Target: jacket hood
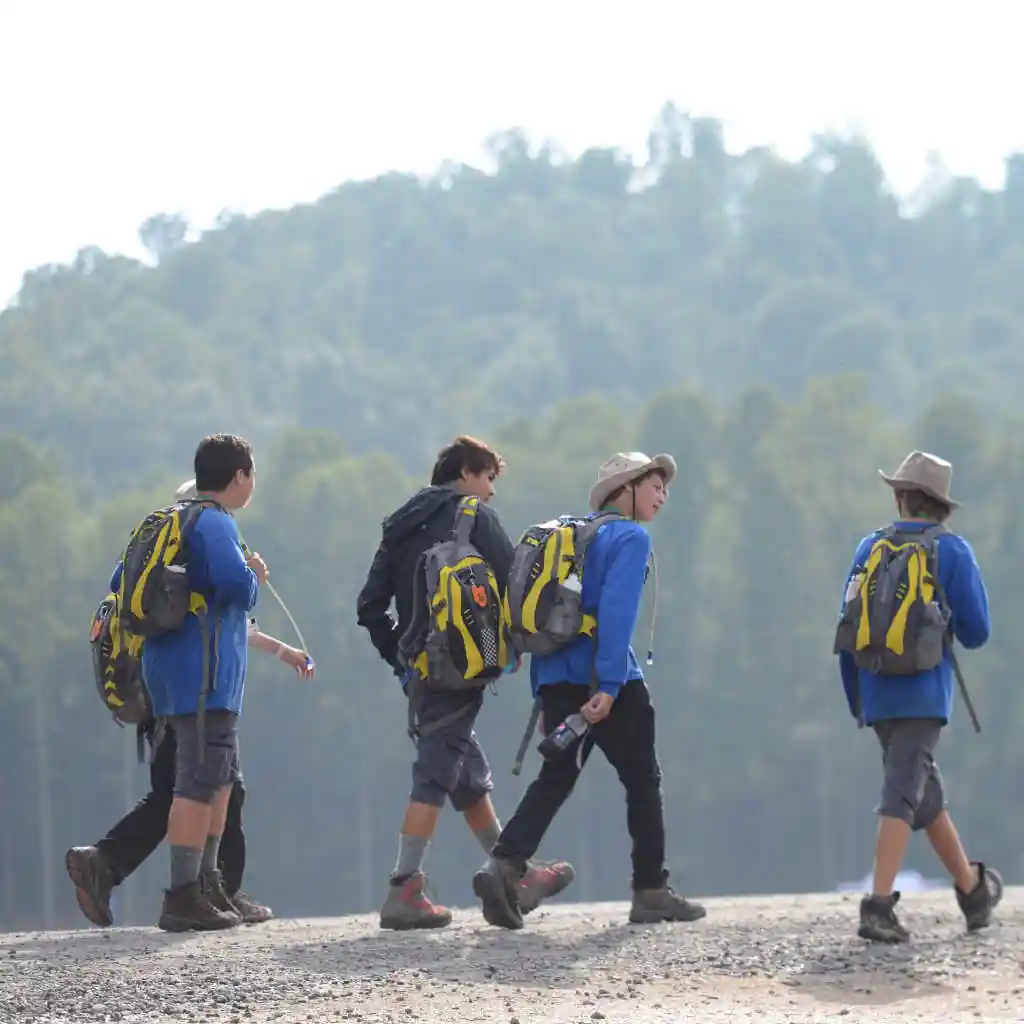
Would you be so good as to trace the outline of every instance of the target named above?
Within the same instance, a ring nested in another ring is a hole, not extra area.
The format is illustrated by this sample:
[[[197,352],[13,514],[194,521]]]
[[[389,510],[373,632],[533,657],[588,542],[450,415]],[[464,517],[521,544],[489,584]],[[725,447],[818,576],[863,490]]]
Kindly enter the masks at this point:
[[[447,504],[454,504],[457,494],[450,486],[429,486],[420,490],[398,509],[383,521],[383,539],[386,544],[393,545],[398,543],[425,523]]]

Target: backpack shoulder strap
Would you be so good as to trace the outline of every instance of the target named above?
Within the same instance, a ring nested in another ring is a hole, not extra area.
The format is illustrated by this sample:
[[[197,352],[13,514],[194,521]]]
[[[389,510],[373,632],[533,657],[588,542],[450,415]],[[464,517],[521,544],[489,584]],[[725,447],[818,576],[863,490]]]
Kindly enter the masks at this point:
[[[453,527],[454,539],[461,544],[468,544],[474,527],[476,523],[480,499],[475,496],[466,496],[461,499],[456,510]]]

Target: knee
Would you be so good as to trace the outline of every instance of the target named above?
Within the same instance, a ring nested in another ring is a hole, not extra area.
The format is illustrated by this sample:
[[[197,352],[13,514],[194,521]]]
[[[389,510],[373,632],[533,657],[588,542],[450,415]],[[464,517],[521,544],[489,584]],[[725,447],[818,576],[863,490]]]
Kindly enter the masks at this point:
[[[535,781],[534,786],[551,796],[564,799],[571,794],[580,775],[580,770],[574,757],[562,757],[551,761],[545,760]]]
[[[234,746],[213,732],[207,741],[184,750],[180,746],[174,791],[175,797],[211,805],[218,794],[235,783],[239,776],[236,752]]]
[[[935,786],[931,784],[925,768],[916,758],[896,759],[887,762],[881,796],[877,812],[881,816],[901,820],[916,830],[931,824],[942,808],[941,790],[936,798]]]
[[[929,828],[946,809],[947,802],[941,778],[936,775],[930,775],[921,800],[917,807],[913,821],[911,825],[913,831],[920,831]]]
[[[461,781],[449,795],[453,809],[460,813],[471,811],[478,805],[488,799],[494,788],[493,780],[489,771],[486,776],[465,781]]]
[[[650,756],[625,763],[619,768],[618,773],[621,781],[627,792],[638,794],[660,793],[662,778],[660,765],[652,750]]]
[[[443,807],[448,797],[451,786],[444,777],[444,773],[440,770],[440,761],[430,749],[424,749],[424,742],[422,739],[412,769],[412,784],[409,799],[414,803],[419,803],[434,807]]]

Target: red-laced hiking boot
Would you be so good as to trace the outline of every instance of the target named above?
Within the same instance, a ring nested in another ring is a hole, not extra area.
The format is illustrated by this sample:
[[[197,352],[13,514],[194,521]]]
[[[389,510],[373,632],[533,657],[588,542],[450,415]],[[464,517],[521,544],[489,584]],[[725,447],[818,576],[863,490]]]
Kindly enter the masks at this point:
[[[519,882],[517,888],[519,908],[522,915],[526,915],[536,909],[543,901],[556,895],[569,886],[576,878],[573,866],[568,862],[558,861],[551,864],[541,864],[528,861],[526,873]]]
[[[451,923],[452,913],[448,908],[434,904],[425,894],[426,878],[422,872],[416,872],[408,878],[391,884],[387,898],[380,915],[380,927],[384,929],[403,930],[446,927]]]

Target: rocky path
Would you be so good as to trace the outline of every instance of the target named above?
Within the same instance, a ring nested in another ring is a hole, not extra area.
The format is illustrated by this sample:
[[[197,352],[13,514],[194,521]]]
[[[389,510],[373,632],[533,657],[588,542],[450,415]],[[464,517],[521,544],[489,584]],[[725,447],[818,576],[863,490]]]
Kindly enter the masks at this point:
[[[1024,1021],[1024,889],[1010,888],[999,910],[999,922],[982,934],[967,936],[950,893],[904,896],[904,921],[914,932],[912,943],[900,948],[872,947],[855,937],[856,897],[831,895],[710,900],[708,919],[691,926],[628,926],[626,904],[560,904],[531,915],[523,932],[509,933],[486,927],[475,908],[458,911],[452,929],[434,934],[380,933],[374,916],[279,921],[220,934],[171,936],[150,928],[0,934],[0,1024],[36,1022],[264,1022],[343,1021],[373,1024],[416,1022],[533,1024],[541,1022],[608,1022],[843,1021]]]

